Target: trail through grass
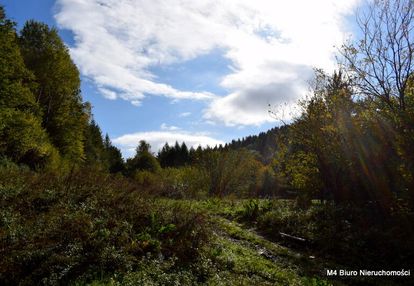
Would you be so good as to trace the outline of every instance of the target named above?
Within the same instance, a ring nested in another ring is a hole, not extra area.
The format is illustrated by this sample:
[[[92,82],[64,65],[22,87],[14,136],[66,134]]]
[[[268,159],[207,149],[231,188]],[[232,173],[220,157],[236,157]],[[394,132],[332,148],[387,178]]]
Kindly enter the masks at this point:
[[[388,280],[357,277],[348,278],[326,277],[326,269],[349,269],[325,257],[319,257],[309,248],[303,245],[297,245],[297,247],[289,247],[285,245],[292,245],[291,241],[281,242],[272,241],[257,230],[254,223],[245,224],[238,222],[237,218],[245,211],[246,201],[218,201],[201,201],[201,208],[207,210],[213,225],[214,241],[210,249],[214,263],[220,268],[215,280],[209,280],[207,285],[400,285]]]
[[[217,260],[218,264],[228,266],[225,270],[232,279],[228,285],[331,285],[330,283],[316,276],[311,278],[306,275],[312,272],[312,268],[316,269],[315,264],[311,260],[299,253],[293,251],[278,244],[269,241],[258,234],[254,230],[243,228],[240,224],[221,217],[215,217],[216,227],[216,248],[220,251]],[[307,270],[303,271],[305,263],[307,265]],[[320,273],[314,273],[321,277]],[[228,284],[217,284],[220,285],[226,285]]]

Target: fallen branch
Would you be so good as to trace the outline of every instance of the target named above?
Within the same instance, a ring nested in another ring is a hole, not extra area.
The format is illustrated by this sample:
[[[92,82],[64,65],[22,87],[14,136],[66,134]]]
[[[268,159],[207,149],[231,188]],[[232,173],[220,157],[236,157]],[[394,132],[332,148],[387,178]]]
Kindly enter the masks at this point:
[[[306,242],[306,239],[299,237],[293,236],[285,233],[279,232],[279,234],[283,237],[284,237],[294,240],[302,242]]]

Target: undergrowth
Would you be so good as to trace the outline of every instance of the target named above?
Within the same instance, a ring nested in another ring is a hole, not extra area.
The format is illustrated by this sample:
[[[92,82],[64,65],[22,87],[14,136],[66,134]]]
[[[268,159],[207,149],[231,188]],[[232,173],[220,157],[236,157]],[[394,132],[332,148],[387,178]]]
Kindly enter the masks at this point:
[[[199,248],[208,243],[210,230],[205,213],[194,209],[182,202],[159,200],[146,195],[132,183],[120,177],[115,177],[88,170],[75,171],[65,176],[53,174],[39,174],[13,167],[0,169],[0,257],[0,285],[33,285],[38,284],[49,285],[68,284],[76,280],[91,281],[97,277],[110,277],[116,274],[120,276],[141,269],[145,258],[150,256],[162,261],[176,259],[175,265],[191,264],[199,258]]]

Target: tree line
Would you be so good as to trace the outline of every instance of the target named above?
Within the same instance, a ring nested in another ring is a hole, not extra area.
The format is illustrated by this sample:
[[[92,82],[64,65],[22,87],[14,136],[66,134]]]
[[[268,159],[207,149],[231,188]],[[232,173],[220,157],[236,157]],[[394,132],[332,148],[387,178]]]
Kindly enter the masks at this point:
[[[113,145],[108,135],[103,135],[100,128],[93,118],[91,103],[83,101],[80,88],[80,74],[57,30],[42,23],[31,20],[26,23],[20,32],[16,31],[16,24],[6,17],[3,7],[0,7],[0,107],[0,156],[3,162],[8,161],[23,165],[40,172],[48,171],[65,172],[86,167],[105,172],[118,173],[142,183],[148,187],[148,181],[160,188],[176,190],[188,185],[188,181],[193,182],[193,190],[200,188],[209,194],[222,196],[231,193],[244,194],[248,193],[255,194],[259,192],[258,181],[266,173],[267,178],[273,178],[273,174],[261,162],[260,154],[245,150],[237,151],[244,146],[261,152],[269,146],[270,139],[266,144],[251,148],[251,140],[247,137],[244,144],[238,145],[232,143],[225,146],[189,148],[184,142],[169,146],[168,142],[155,156],[146,140],[138,142],[135,155],[124,162],[120,150]]]
[[[123,163],[120,150],[113,146],[108,137],[103,138],[100,128],[93,119],[90,102],[83,102],[80,89],[80,77],[78,69],[71,59],[67,48],[58,34],[57,30],[39,22],[33,21],[28,21],[20,32],[16,32],[16,24],[7,18],[3,7],[0,7],[0,123],[0,156],[17,163],[27,165],[34,169],[68,169],[85,165],[98,165],[104,169],[113,172],[122,171]]]
[[[314,199],[339,203],[370,204],[387,213],[401,202],[412,207],[414,203],[414,156],[414,131],[413,18],[414,10],[412,1],[399,0],[395,1],[377,1],[369,7],[365,16],[357,18],[363,39],[356,42],[346,42],[340,50],[339,68],[331,74],[316,69],[312,90],[307,99],[300,101],[302,112],[292,123],[221,146],[194,149],[183,142],[170,146],[167,142],[157,155],[151,152],[150,145],[144,141],[139,142],[135,155],[124,162],[120,150],[113,146],[108,136],[103,136],[91,113],[91,105],[82,101],[79,72],[69,56],[68,50],[55,29],[34,21],[28,21],[18,34],[14,23],[7,19],[2,8],[0,16],[1,36],[1,66],[0,155],[14,162],[25,164],[33,168],[67,169],[86,165],[114,173],[119,173],[146,183],[170,176],[181,177],[188,175],[205,179],[208,194],[219,195],[238,194],[259,196],[292,194],[304,203]]]

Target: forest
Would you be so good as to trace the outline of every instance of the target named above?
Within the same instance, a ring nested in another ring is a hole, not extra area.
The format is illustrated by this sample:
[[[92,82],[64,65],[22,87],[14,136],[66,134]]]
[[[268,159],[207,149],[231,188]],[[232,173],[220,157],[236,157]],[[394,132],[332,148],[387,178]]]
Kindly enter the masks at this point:
[[[299,102],[300,115],[266,132],[234,140],[224,145],[193,148],[184,142],[166,143],[161,150],[152,150],[147,140],[138,141],[134,156],[126,159],[94,120],[91,103],[82,100],[80,73],[57,29],[33,20],[26,22],[20,31],[7,16],[4,7],[0,10],[0,285],[414,285],[410,273],[414,258],[414,7],[412,0],[393,1],[374,1],[367,15],[358,19],[361,36],[360,40],[346,42],[338,49],[337,70],[330,72],[315,68],[308,96]],[[340,270],[397,271],[401,274],[377,275],[336,275]],[[276,114],[270,105],[269,116]]]

